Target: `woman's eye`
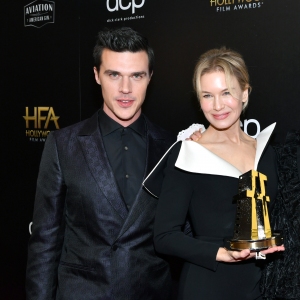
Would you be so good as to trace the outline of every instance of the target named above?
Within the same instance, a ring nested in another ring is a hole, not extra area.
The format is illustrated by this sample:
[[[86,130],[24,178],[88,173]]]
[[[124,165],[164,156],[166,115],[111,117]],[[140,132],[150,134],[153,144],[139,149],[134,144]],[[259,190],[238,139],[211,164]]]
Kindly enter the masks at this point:
[[[231,95],[229,91],[227,91],[223,93],[224,96],[228,96]]]
[[[209,94],[204,94],[203,97],[204,98],[208,99],[209,98],[212,96]]]

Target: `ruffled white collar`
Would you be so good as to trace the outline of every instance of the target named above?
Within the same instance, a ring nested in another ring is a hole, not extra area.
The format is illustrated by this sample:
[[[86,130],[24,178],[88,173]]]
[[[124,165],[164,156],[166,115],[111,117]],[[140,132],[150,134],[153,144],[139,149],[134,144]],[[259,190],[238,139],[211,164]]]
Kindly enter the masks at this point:
[[[181,149],[176,162],[175,166],[188,172],[201,173],[207,174],[228,176],[238,178],[242,173],[232,165],[199,144],[192,141],[182,141]],[[257,142],[256,153],[254,167],[256,171],[256,169],[261,156],[275,127],[276,123],[273,123],[262,131],[256,138]],[[148,175],[143,182],[143,184],[148,191],[149,191],[145,184],[148,179],[154,172],[167,155],[174,145],[180,141],[177,141],[171,146],[160,160],[153,169]],[[153,193],[150,191],[151,195]]]
[[[216,175],[220,175],[238,178],[242,174],[241,171],[236,168],[228,162],[218,156],[207,149],[201,145],[192,141],[182,141],[182,145],[175,165],[178,168],[189,172],[207,174]],[[254,165],[254,170],[256,170],[260,159],[263,152],[273,131],[275,127],[276,123],[273,123],[262,131],[256,138],[257,143],[255,160]]]

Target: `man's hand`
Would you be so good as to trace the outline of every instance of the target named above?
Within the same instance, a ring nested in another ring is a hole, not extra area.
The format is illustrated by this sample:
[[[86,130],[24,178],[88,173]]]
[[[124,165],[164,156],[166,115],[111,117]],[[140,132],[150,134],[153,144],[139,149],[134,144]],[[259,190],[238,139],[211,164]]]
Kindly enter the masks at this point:
[[[205,130],[205,128],[203,124],[198,124],[194,123],[186,129],[179,132],[177,136],[177,141],[181,141],[190,140],[196,141],[201,138],[202,134]],[[192,137],[193,135],[193,139]]]
[[[191,140],[197,142],[202,136],[201,130],[197,130],[199,131],[195,131],[191,136],[190,134],[190,137],[185,140]]]

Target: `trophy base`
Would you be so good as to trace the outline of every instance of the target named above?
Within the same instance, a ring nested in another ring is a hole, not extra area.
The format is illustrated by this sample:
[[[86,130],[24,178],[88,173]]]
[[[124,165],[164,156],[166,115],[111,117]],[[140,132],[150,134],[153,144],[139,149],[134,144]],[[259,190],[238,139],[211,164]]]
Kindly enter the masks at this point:
[[[269,248],[274,246],[278,246],[283,244],[283,238],[280,232],[273,232],[273,236],[271,238],[259,240],[225,240],[225,243],[227,247],[231,250],[236,250],[241,251],[239,250],[249,249],[252,251],[258,251]]]

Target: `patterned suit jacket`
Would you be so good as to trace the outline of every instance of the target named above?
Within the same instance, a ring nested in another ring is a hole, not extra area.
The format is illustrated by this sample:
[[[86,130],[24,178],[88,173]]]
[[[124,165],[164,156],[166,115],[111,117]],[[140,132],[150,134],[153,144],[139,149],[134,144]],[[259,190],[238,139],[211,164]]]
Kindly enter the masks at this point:
[[[171,288],[171,281],[168,263],[155,253],[153,242],[153,225],[156,207],[158,200],[141,188],[130,211],[129,212],[120,193],[105,151],[98,123],[98,113],[91,118],[60,130],[50,133],[46,142],[41,161],[38,179],[31,237],[29,242],[26,287],[27,299],[102,300],[165,300],[170,298]],[[146,119],[147,129],[147,159],[145,172],[146,176],[174,141],[174,137]]]

